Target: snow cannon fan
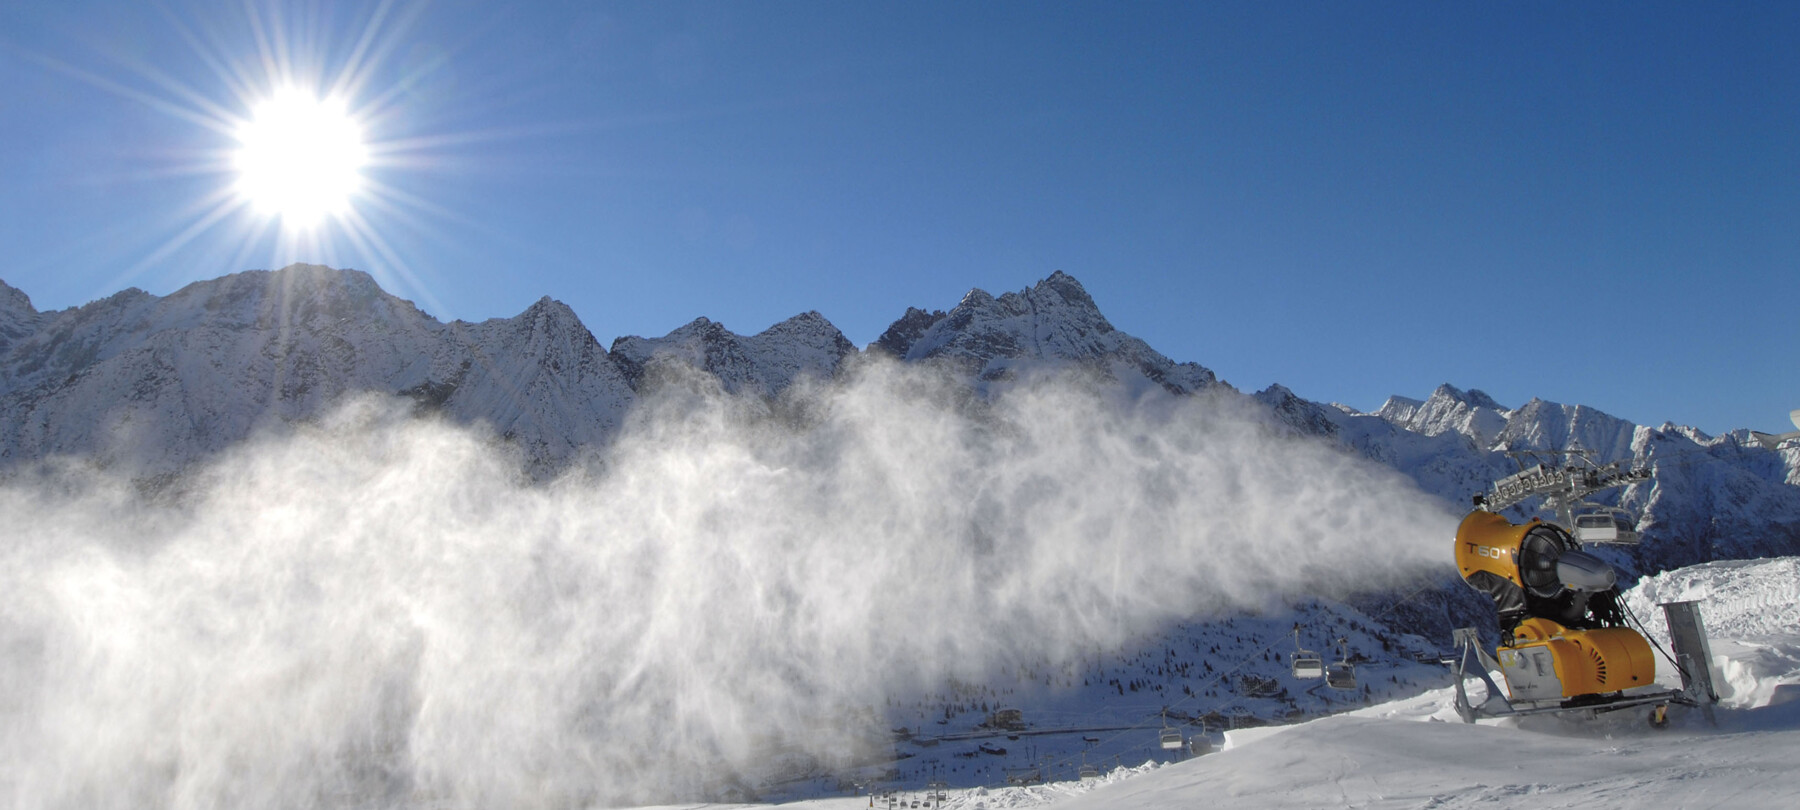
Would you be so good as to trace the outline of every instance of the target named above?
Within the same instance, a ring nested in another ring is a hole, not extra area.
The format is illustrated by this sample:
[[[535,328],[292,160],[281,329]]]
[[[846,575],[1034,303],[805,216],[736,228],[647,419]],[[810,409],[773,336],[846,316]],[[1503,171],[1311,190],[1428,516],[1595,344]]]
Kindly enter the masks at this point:
[[[1607,563],[1580,550],[1579,544],[1560,526],[1535,519],[1518,526],[1497,514],[1478,508],[1464,519],[1456,534],[1455,562],[1466,583],[1495,600],[1501,633],[1497,660],[1513,701],[1605,703],[1612,692],[1652,685],[1657,671],[1650,645],[1638,631],[1623,626],[1614,571]]]

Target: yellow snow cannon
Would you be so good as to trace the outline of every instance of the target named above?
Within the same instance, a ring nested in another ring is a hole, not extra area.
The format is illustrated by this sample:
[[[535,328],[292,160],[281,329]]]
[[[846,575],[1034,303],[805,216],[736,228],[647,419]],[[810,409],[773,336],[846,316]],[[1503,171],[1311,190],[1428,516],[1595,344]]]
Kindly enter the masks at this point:
[[[1604,561],[1581,550],[1578,542],[1561,526],[1536,519],[1516,525],[1501,515],[1478,508],[1463,519],[1455,538],[1455,561],[1463,580],[1495,601],[1501,638],[1494,658],[1487,655],[1472,627],[1455,631],[1461,654],[1456,664],[1458,709],[1465,719],[1570,710],[1604,711],[1654,704],[1653,723],[1661,724],[1668,702],[1694,705],[1686,691],[1642,690],[1655,684],[1656,664],[1650,644],[1639,631],[1626,626],[1613,569]],[[1482,665],[1475,673],[1488,684],[1488,699],[1480,706],[1470,706],[1462,684],[1472,656]],[[1486,671],[1497,668],[1508,686],[1504,698]]]

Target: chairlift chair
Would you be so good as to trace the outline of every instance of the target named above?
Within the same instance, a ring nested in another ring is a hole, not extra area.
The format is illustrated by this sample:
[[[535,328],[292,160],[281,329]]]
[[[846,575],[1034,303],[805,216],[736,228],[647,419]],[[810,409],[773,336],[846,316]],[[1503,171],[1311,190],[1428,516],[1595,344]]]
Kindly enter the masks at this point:
[[[1316,679],[1325,676],[1325,666],[1322,658],[1317,652],[1301,648],[1299,642],[1299,626],[1295,625],[1294,632],[1296,650],[1289,654],[1290,666],[1293,677],[1304,680]]]
[[[1168,725],[1166,710],[1162,714],[1162,729],[1159,736],[1160,747],[1167,750],[1179,750],[1183,745],[1183,738],[1180,730]]]
[[[1355,666],[1348,661],[1347,648],[1347,640],[1340,638],[1341,654],[1340,660],[1325,668],[1326,685],[1332,689],[1343,690],[1351,690],[1356,689],[1358,685],[1355,674]]]
[[[1591,511],[1575,516],[1574,535],[1579,542],[1588,543],[1634,544],[1640,540],[1634,524],[1624,510],[1614,507],[1596,507]]]

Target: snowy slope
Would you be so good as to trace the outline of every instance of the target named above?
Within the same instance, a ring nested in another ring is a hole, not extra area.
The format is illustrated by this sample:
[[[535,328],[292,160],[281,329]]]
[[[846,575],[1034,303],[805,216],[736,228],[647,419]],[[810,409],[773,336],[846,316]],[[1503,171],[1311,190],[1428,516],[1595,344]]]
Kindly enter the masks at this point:
[[[1513,729],[1353,717],[1317,721],[1190,764],[1167,768],[1056,806],[1069,809],[1187,807],[1215,803],[1248,810],[1335,807],[1398,808],[1556,807],[1757,808],[1789,807],[1800,788],[1800,777],[1790,763],[1800,751],[1800,712],[1776,711],[1718,732],[1661,734],[1636,729],[1592,736],[1564,736]]]
[[[1059,781],[1027,787],[992,786],[948,792],[942,807],[973,810],[1051,806],[1060,810],[1128,810],[1221,806],[1251,810],[1334,807],[1396,808],[1577,807],[1636,808],[1788,808],[1800,792],[1800,699],[1800,558],[1696,566],[1655,577],[1627,595],[1640,616],[1661,615],[1652,604],[1669,599],[1700,599],[1724,689],[1713,726],[1697,712],[1676,708],[1668,730],[1652,730],[1635,711],[1590,718],[1536,718],[1464,724],[1454,718],[1448,689],[1291,726],[1227,732],[1222,751],[1176,763],[1111,769],[1100,779]],[[797,808],[866,807],[866,799],[804,801]],[[894,794],[905,807],[924,793],[911,789]],[[1664,664],[1661,681],[1673,678]],[[889,806],[881,795],[873,806]]]
[[[1417,722],[1445,719],[1443,693],[1293,727],[1196,761],[1169,767],[1057,805],[1061,808],[1141,808],[1221,802],[1241,808],[1293,808],[1330,806],[1455,808],[1492,806],[1789,808],[1800,791],[1800,773],[1791,765],[1800,751],[1800,652],[1800,560],[1786,559],[1709,565],[1667,573],[1647,581],[1627,595],[1639,616],[1661,618],[1655,602],[1700,599],[1715,654],[1714,667],[1725,679],[1717,727],[1707,725],[1697,713],[1677,714],[1667,732],[1650,729],[1637,714],[1623,713],[1592,720],[1536,719],[1469,726],[1454,722]],[[1665,664],[1661,680],[1671,680]]]

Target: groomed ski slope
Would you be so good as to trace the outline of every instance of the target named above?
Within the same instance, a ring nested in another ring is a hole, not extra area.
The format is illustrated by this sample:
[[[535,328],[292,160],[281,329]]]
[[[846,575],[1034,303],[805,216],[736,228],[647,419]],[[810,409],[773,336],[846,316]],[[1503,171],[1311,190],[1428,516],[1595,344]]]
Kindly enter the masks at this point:
[[[1224,751],[1177,764],[1121,769],[1101,779],[1015,788],[950,791],[942,807],[963,810],[1053,806],[1058,810],[1127,810],[1211,807],[1269,810],[1276,808],[1608,808],[1790,808],[1800,806],[1800,609],[1800,558],[1712,563],[1648,578],[1628,595],[1629,604],[1656,636],[1661,630],[1656,602],[1700,598],[1714,653],[1714,676],[1722,697],[1712,726],[1696,711],[1673,708],[1667,730],[1650,729],[1641,709],[1579,720],[1542,717],[1464,724],[1453,714],[1449,689],[1298,725],[1230,732]],[[869,797],[805,801],[795,807],[844,809],[871,806]],[[1670,667],[1658,669],[1667,685],[1680,685]],[[901,794],[898,798],[909,808],[918,794]]]

